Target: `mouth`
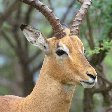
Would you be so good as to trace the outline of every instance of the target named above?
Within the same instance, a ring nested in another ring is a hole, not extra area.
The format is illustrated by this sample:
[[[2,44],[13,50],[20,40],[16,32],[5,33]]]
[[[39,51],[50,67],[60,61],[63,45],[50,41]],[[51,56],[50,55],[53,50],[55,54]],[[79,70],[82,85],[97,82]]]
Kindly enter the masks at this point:
[[[88,80],[90,81],[80,81],[80,82],[84,88],[92,88],[95,84],[97,81],[97,79],[93,80],[93,79]]]
[[[80,82],[82,82],[89,85],[93,85],[94,83],[94,82],[82,81]]]

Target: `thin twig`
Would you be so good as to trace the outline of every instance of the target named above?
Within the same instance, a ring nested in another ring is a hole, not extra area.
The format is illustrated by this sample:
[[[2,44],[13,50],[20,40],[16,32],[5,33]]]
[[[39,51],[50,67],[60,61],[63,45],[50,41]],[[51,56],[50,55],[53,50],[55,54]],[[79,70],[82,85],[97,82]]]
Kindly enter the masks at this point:
[[[86,19],[88,31],[89,33],[87,34],[89,34],[88,38],[88,42],[91,49],[94,49],[95,46],[94,43],[93,35],[91,23],[90,23],[89,10],[86,16]]]
[[[101,73],[98,73],[98,77],[107,83],[112,86],[112,82],[111,82],[105,78],[103,77],[102,77]]]
[[[70,4],[69,4],[67,9],[65,13],[63,15],[61,19],[61,22],[64,23],[70,11],[74,5],[76,1],[77,0],[72,0]]]
[[[14,48],[14,51],[16,51],[16,47],[13,43],[8,35],[2,30],[1,33],[6,41],[13,50]]]
[[[0,17],[0,27],[1,27],[4,21],[17,9],[18,9],[19,5],[19,2],[16,0],[7,10],[6,9],[4,13],[3,11],[3,13]]]

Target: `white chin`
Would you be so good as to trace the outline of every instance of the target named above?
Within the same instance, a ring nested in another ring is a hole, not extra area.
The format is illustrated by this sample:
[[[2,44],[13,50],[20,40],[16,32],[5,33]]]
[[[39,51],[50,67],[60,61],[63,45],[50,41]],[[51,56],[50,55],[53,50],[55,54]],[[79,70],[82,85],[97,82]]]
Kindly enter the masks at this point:
[[[92,84],[89,84],[82,82],[81,83],[84,88],[92,88],[95,84],[96,83]]]

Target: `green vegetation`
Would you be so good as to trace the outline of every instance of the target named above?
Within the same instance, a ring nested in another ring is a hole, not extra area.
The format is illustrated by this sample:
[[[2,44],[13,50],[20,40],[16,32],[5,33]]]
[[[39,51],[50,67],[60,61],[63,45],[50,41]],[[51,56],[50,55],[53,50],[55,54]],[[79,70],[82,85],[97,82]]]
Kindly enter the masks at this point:
[[[47,21],[45,19],[42,14],[41,14],[32,8],[22,3],[19,3],[15,4],[16,6],[12,12],[7,14],[6,18],[3,16],[5,15],[7,10],[9,10],[11,5],[13,5],[14,1],[14,0],[8,1],[10,0],[1,0],[0,3],[0,28],[1,32],[0,37],[0,80],[4,78],[6,82],[9,81],[8,85],[4,84],[5,83],[0,82],[0,93],[1,95],[8,94],[15,94],[20,96],[24,96],[28,95],[31,91],[34,84],[35,75],[40,69],[43,59],[43,54],[36,48],[27,43],[24,37],[19,28],[20,24],[22,23],[26,23],[31,25],[39,29],[45,35],[49,38],[52,33],[52,31],[51,27]],[[109,80],[112,84],[112,0],[93,0],[93,3],[89,10],[87,15],[80,28],[80,35],[81,39],[83,42],[86,50],[85,54],[90,62],[96,69],[99,76],[99,72],[108,82]],[[91,95],[91,91],[94,90],[94,93],[92,93],[92,97],[93,98],[89,99],[93,101],[92,108],[88,111],[83,109],[83,108],[87,108],[91,104],[85,105],[84,98],[86,97],[85,93],[86,89],[83,89],[81,86],[77,87],[77,90],[75,98],[73,98],[72,109],[71,107],[71,112],[102,112],[102,110],[106,110],[112,105],[112,101],[108,100],[112,98],[112,94],[109,94],[112,92],[112,88],[108,91],[105,90],[105,86],[109,86],[109,84],[102,79],[103,80],[99,79],[101,80],[99,86],[88,91]],[[69,4],[73,1],[71,0],[70,1],[64,0],[60,1],[60,0],[53,1],[51,0],[51,5],[50,5],[49,0],[42,1],[45,2],[45,3],[52,7],[53,7],[54,11],[59,18],[63,18],[66,13],[67,12]],[[73,6],[71,5],[69,12],[65,18],[62,22],[70,24],[73,16],[80,7],[80,3],[74,2]],[[30,75],[32,75],[28,83],[25,83],[26,80],[28,80]],[[13,89],[12,85],[14,85],[17,84],[16,89]],[[100,90],[103,86],[104,88],[104,92],[100,91]],[[27,86],[29,82],[31,84],[28,88]],[[100,92],[95,92],[98,88]],[[24,77],[27,73],[28,77]],[[108,95],[108,97],[107,98],[104,94]],[[25,91],[27,87],[29,90]],[[21,91],[17,91],[21,89]],[[103,104],[107,103],[107,105]],[[10,44],[12,43],[13,45]]]

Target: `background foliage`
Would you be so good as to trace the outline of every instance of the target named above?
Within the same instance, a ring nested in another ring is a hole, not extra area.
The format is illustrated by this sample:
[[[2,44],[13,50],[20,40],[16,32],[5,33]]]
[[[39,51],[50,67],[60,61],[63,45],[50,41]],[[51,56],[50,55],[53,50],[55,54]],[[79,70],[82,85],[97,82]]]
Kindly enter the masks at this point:
[[[49,38],[52,34],[52,30],[51,27],[45,18],[39,12],[32,8],[18,1],[12,0],[11,1],[7,0],[0,0],[0,94],[3,95],[8,94],[12,94],[21,96],[25,96],[29,94],[34,86],[35,82],[38,78],[39,71],[41,67],[44,55],[42,53],[39,49],[32,46],[27,42],[19,28],[19,26],[23,23],[29,24],[37,28],[42,31],[44,35]],[[112,112],[112,55],[112,0],[93,0],[93,3],[87,14],[83,23],[80,28],[80,37],[84,44],[86,50],[85,54],[92,65],[96,68],[98,75],[98,83],[95,88],[89,89],[83,89],[83,87],[78,87],[72,102],[71,112]],[[58,0],[54,1],[50,0],[44,0],[43,2],[53,9],[56,15],[60,18],[62,23],[67,23],[68,27],[71,22],[73,17],[76,13],[80,7],[80,4],[74,0],[61,0],[63,1]]]

